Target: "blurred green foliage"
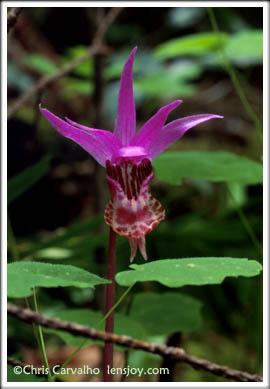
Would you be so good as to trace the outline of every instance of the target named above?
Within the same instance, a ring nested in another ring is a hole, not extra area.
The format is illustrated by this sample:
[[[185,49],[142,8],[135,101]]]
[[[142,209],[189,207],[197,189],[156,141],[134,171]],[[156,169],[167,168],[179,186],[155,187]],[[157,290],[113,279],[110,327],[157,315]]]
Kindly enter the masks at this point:
[[[160,155],[154,162],[154,166],[156,170],[157,177],[162,181],[173,185],[181,184],[183,178],[191,179],[204,180],[215,182],[224,182],[244,184],[258,184],[263,182],[263,170],[261,164],[243,157],[227,152],[191,152],[184,151],[182,152],[168,152]]]
[[[24,170],[14,177],[8,181],[7,193],[8,199],[8,204],[12,202],[35,184],[40,178],[46,174],[49,168],[50,160],[50,156],[44,156],[38,163]]]

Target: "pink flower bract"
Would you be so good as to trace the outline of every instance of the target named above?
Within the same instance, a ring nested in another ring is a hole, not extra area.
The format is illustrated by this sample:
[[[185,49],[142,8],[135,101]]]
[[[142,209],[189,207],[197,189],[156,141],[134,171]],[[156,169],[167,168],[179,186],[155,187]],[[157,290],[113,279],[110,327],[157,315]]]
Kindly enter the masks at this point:
[[[131,262],[134,258],[138,247],[146,260],[145,235],[154,229],[165,216],[164,210],[160,203],[151,196],[149,189],[150,182],[153,176],[151,161],[177,140],[183,136],[186,131],[199,124],[214,118],[222,118],[222,116],[211,114],[203,114],[191,116],[175,120],[165,125],[168,116],[182,101],[176,100],[161,108],[136,132],[136,115],[133,88],[133,81],[132,74],[134,58],[137,48],[134,47],[123,69],[120,85],[117,117],[114,132],[91,128],[75,123],[66,117],[66,122],[40,106],[41,113],[60,134],[73,140],[88,152],[103,166],[107,168],[107,178],[111,195],[111,200],[108,204],[105,211],[105,222],[117,233],[128,238],[131,249]]]

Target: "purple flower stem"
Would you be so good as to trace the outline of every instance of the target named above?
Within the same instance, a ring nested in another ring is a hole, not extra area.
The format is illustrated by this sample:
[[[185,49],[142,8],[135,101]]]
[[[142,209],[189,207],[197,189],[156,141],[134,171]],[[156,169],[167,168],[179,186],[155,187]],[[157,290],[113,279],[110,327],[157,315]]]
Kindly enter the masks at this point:
[[[109,246],[108,257],[108,269],[106,278],[112,282],[106,285],[106,301],[105,314],[114,306],[115,298],[115,276],[116,242],[116,233],[110,228]],[[109,369],[113,367],[113,343],[109,342],[105,342],[104,351],[104,382],[112,382],[112,376],[110,373]],[[112,333],[114,332],[114,311],[106,318],[105,327],[105,331]]]

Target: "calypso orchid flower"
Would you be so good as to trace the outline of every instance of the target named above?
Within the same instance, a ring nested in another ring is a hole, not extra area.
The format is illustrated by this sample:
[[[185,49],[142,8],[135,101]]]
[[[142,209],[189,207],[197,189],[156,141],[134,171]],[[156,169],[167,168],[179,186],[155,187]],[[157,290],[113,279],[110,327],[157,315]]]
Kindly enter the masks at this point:
[[[211,114],[201,114],[178,119],[166,124],[165,123],[170,112],[183,102],[178,99],[159,109],[136,133],[136,115],[133,91],[133,80],[132,75],[134,58],[137,48],[136,46],[132,51],[124,67],[121,77],[116,124],[113,132],[91,128],[78,124],[67,118],[65,122],[46,109],[40,108],[41,113],[60,134],[75,141],[103,166],[108,170],[106,176],[112,198],[105,208],[105,221],[116,233],[129,239],[131,254],[130,259],[132,263],[138,248],[146,261],[145,235],[153,230],[165,218],[165,212],[161,204],[151,196],[149,189],[150,182],[154,176],[151,161],[173,143],[183,136],[186,131],[199,124],[214,118],[222,118],[222,116]]]

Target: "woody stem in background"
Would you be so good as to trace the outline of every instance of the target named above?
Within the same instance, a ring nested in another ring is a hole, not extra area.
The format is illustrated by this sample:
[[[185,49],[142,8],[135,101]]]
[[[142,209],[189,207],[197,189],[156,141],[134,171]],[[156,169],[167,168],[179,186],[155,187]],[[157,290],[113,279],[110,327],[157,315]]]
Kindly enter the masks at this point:
[[[106,301],[105,314],[110,311],[110,309],[114,306],[115,296],[115,270],[116,248],[116,233],[110,228],[109,246],[108,257],[108,264],[107,279],[111,281],[111,283],[106,285]],[[105,342],[104,351],[104,382],[112,382],[112,376],[109,369],[113,367],[113,342]],[[105,325],[105,331],[112,333],[114,332],[114,312],[113,310],[106,320]]]

